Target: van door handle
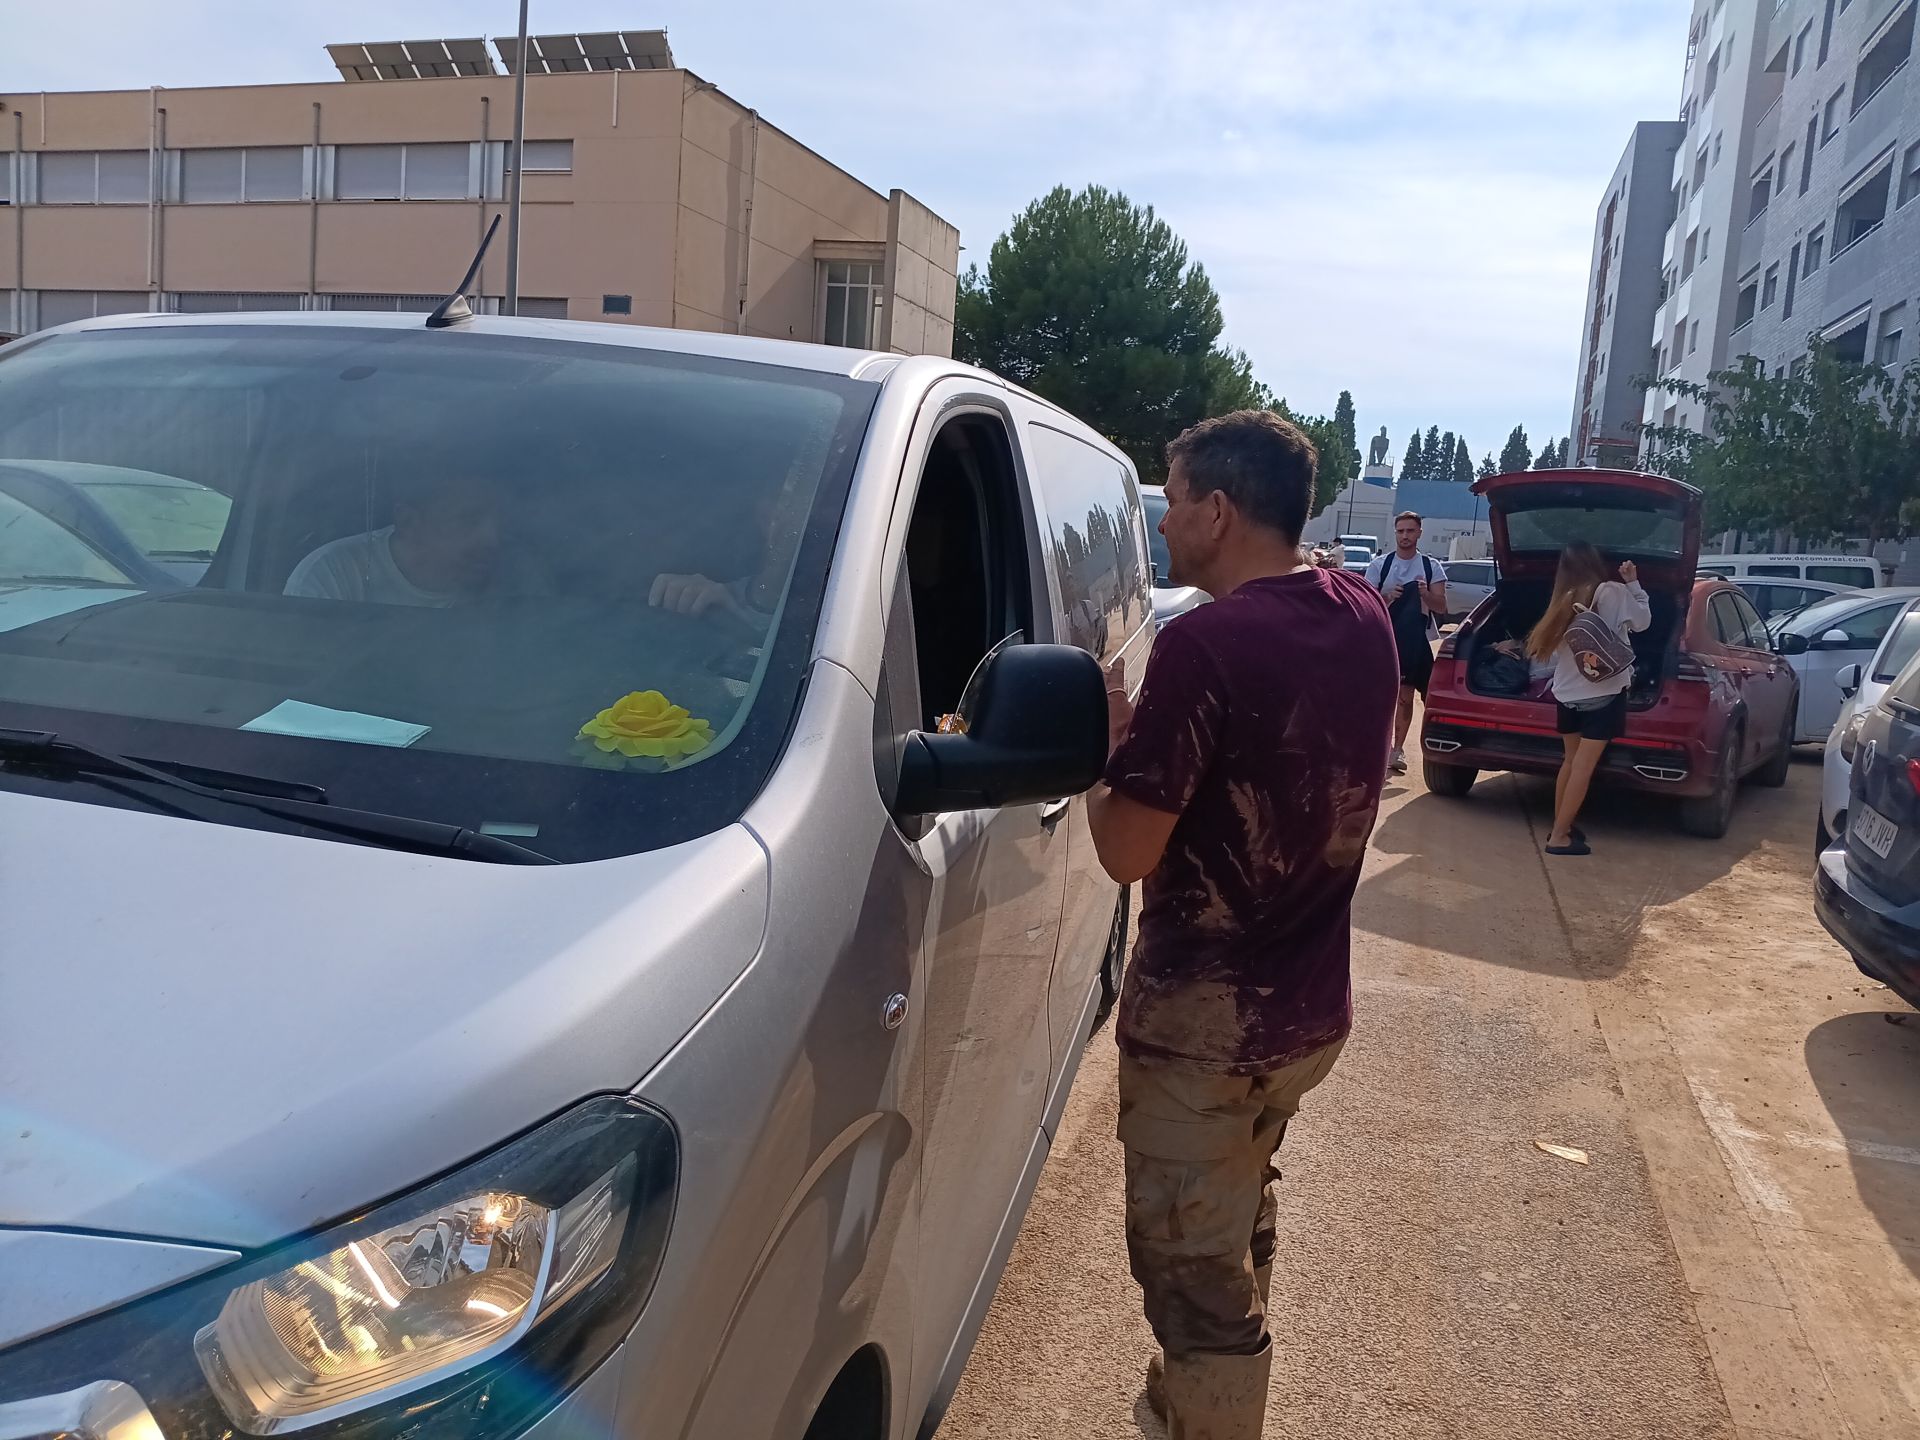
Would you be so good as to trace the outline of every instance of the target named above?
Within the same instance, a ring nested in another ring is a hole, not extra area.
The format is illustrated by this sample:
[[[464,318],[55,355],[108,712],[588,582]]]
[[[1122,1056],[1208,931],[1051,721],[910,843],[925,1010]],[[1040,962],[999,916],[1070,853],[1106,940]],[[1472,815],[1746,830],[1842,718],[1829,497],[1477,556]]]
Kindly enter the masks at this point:
[[[1072,806],[1071,796],[1044,805],[1040,808],[1039,817],[1042,827],[1050,831],[1056,827]]]

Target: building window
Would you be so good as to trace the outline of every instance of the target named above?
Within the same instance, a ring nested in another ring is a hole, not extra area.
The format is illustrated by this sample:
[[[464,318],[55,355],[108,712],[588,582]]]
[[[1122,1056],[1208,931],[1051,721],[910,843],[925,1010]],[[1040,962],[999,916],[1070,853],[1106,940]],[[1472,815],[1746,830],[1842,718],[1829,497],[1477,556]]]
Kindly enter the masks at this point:
[[[1716,167],[1720,162],[1722,152],[1723,132],[1716,132],[1713,142],[1712,155],[1712,162]]]
[[[1688,236],[1684,250],[1681,277],[1683,283],[1690,278],[1697,264],[1699,247],[1699,237],[1697,233]]]
[[[336,294],[319,297],[325,309],[337,312],[366,312],[431,314],[445,299],[445,295],[347,294]]]
[[[1786,287],[1783,301],[1782,320],[1790,319],[1794,312],[1802,250],[1797,244],[1792,250],[1786,268]]]
[[[178,314],[198,314],[297,311],[303,309],[304,296],[296,292],[268,292],[250,293],[228,292],[181,292],[174,296],[171,308]]]
[[[1884,30],[1880,37],[1862,57],[1855,76],[1853,114],[1857,115],[1909,62],[1914,47],[1916,6],[1909,4],[1898,18]]]
[[[1907,150],[1902,166],[1902,172],[1897,204],[1903,206],[1920,197],[1920,143],[1916,143]]]
[[[1824,256],[1825,230],[1823,226],[1816,229],[1809,237],[1806,243],[1806,254],[1803,278],[1810,277],[1820,270]]]
[[[1837,136],[1841,127],[1841,109],[1847,92],[1844,86],[1830,97],[1824,109],[1820,144],[1823,148]]]
[[[1824,15],[1816,65],[1823,66],[1829,58],[1836,11],[1836,0],[1825,0]]]
[[[180,152],[180,199],[186,203],[236,203],[246,201],[296,201],[306,198],[307,151],[301,147],[252,147],[243,149],[193,149]]]
[[[1808,357],[1803,354],[1794,359],[1789,368],[1789,374],[1794,378],[1799,378],[1804,374],[1807,367]]]
[[[1798,194],[1805,196],[1809,191],[1815,153],[1818,147],[1818,130],[1819,118],[1817,113],[1808,123],[1802,160]]]
[[[1791,73],[1797,76],[1803,67],[1807,49],[1814,23],[1810,19],[1800,32],[1794,43]]]
[[[1721,66],[1721,50],[1717,46],[1709,58],[1705,74],[1703,99],[1711,99],[1716,92]]]
[[[829,261],[821,263],[823,314],[822,341],[827,344],[864,349],[873,347],[877,323],[877,310],[881,294],[881,264],[868,262]]]
[[[39,292],[39,328],[47,328],[80,320],[110,315],[147,313],[154,308],[152,296],[145,292],[95,292],[44,290]]]
[[[1770,309],[1778,297],[1781,265],[1777,262],[1767,268],[1763,280],[1760,304],[1762,309]]]
[[[1771,202],[1773,182],[1773,167],[1770,159],[1768,165],[1753,181],[1750,193],[1748,219],[1749,224],[1763,216],[1769,207]]]
[[[1696,352],[1699,338],[1699,323],[1696,319],[1691,325],[1689,330],[1688,355],[1690,356]]]
[[[1709,229],[1703,229],[1701,233],[1698,258],[1701,263],[1705,263],[1709,257],[1711,233]]]
[[[1866,363],[1868,356],[1869,322],[1863,317],[1859,322],[1843,332],[1836,333],[1830,332],[1823,337],[1831,347],[1834,358],[1844,364],[1859,365]]]
[[[1696,158],[1692,189],[1696,193],[1703,188],[1706,180],[1709,161],[1709,146],[1703,142],[1697,154]]]
[[[573,168],[573,140],[542,141],[526,140],[524,144],[524,173],[570,173]],[[509,147],[507,160],[511,161],[511,148]]]
[[[333,194],[339,200],[418,200],[475,198],[471,145],[464,143],[410,143],[402,144],[342,145],[335,148]]]
[[[12,173],[14,157],[10,154],[0,155],[0,204],[11,204],[13,197]]]
[[[1751,323],[1759,310],[1759,281],[1755,279],[1742,284],[1737,293],[1736,306],[1733,329],[1736,333]]]
[[[151,163],[149,151],[115,151],[43,152],[39,157],[39,200],[47,204],[147,204],[151,194]]]
[[[1890,161],[1865,182],[1858,186],[1841,201],[1836,215],[1834,234],[1834,255],[1839,255],[1880,228],[1888,213],[1892,176],[1892,166]]]
[[[1896,365],[1901,359],[1907,302],[1900,302],[1884,311],[1880,318],[1874,358],[1877,364],[1888,367]]]

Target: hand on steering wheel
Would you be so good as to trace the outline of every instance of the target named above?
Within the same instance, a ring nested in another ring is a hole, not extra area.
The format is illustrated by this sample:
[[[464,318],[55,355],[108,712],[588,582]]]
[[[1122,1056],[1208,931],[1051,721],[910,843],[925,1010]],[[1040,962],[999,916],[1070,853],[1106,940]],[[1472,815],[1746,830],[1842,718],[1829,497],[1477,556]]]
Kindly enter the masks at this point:
[[[745,621],[752,619],[726,585],[698,574],[684,575],[661,574],[655,580],[649,594],[649,605],[685,616],[698,618],[717,611]]]

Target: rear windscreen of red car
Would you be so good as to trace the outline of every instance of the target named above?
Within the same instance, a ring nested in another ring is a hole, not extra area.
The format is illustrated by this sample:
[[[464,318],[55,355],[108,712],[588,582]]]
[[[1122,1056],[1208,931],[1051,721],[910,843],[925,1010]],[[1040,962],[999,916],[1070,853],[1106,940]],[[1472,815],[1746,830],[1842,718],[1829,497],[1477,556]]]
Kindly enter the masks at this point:
[[[1685,520],[1680,511],[1650,508],[1641,496],[1631,508],[1595,506],[1552,506],[1511,510],[1507,516],[1508,548],[1514,552],[1557,552],[1567,544],[1582,542],[1594,544],[1607,555],[1623,557],[1678,558],[1685,549]]]

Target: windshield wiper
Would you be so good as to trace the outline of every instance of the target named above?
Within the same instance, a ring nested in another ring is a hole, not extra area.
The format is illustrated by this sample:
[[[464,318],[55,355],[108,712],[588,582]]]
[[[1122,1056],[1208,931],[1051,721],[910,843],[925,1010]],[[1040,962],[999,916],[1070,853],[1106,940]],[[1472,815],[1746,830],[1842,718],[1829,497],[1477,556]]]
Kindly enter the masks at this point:
[[[300,786],[320,799],[294,799],[259,793],[250,786],[269,786],[278,782],[234,775],[232,784],[204,784],[118,754],[60,738],[52,732],[18,730],[0,727],[0,759],[66,772],[132,778],[221,803],[241,806],[317,829],[384,843],[391,848],[461,857],[493,863],[540,865],[557,863],[552,858],[500,837],[458,826],[397,815],[334,806],[325,802],[325,790]]]

